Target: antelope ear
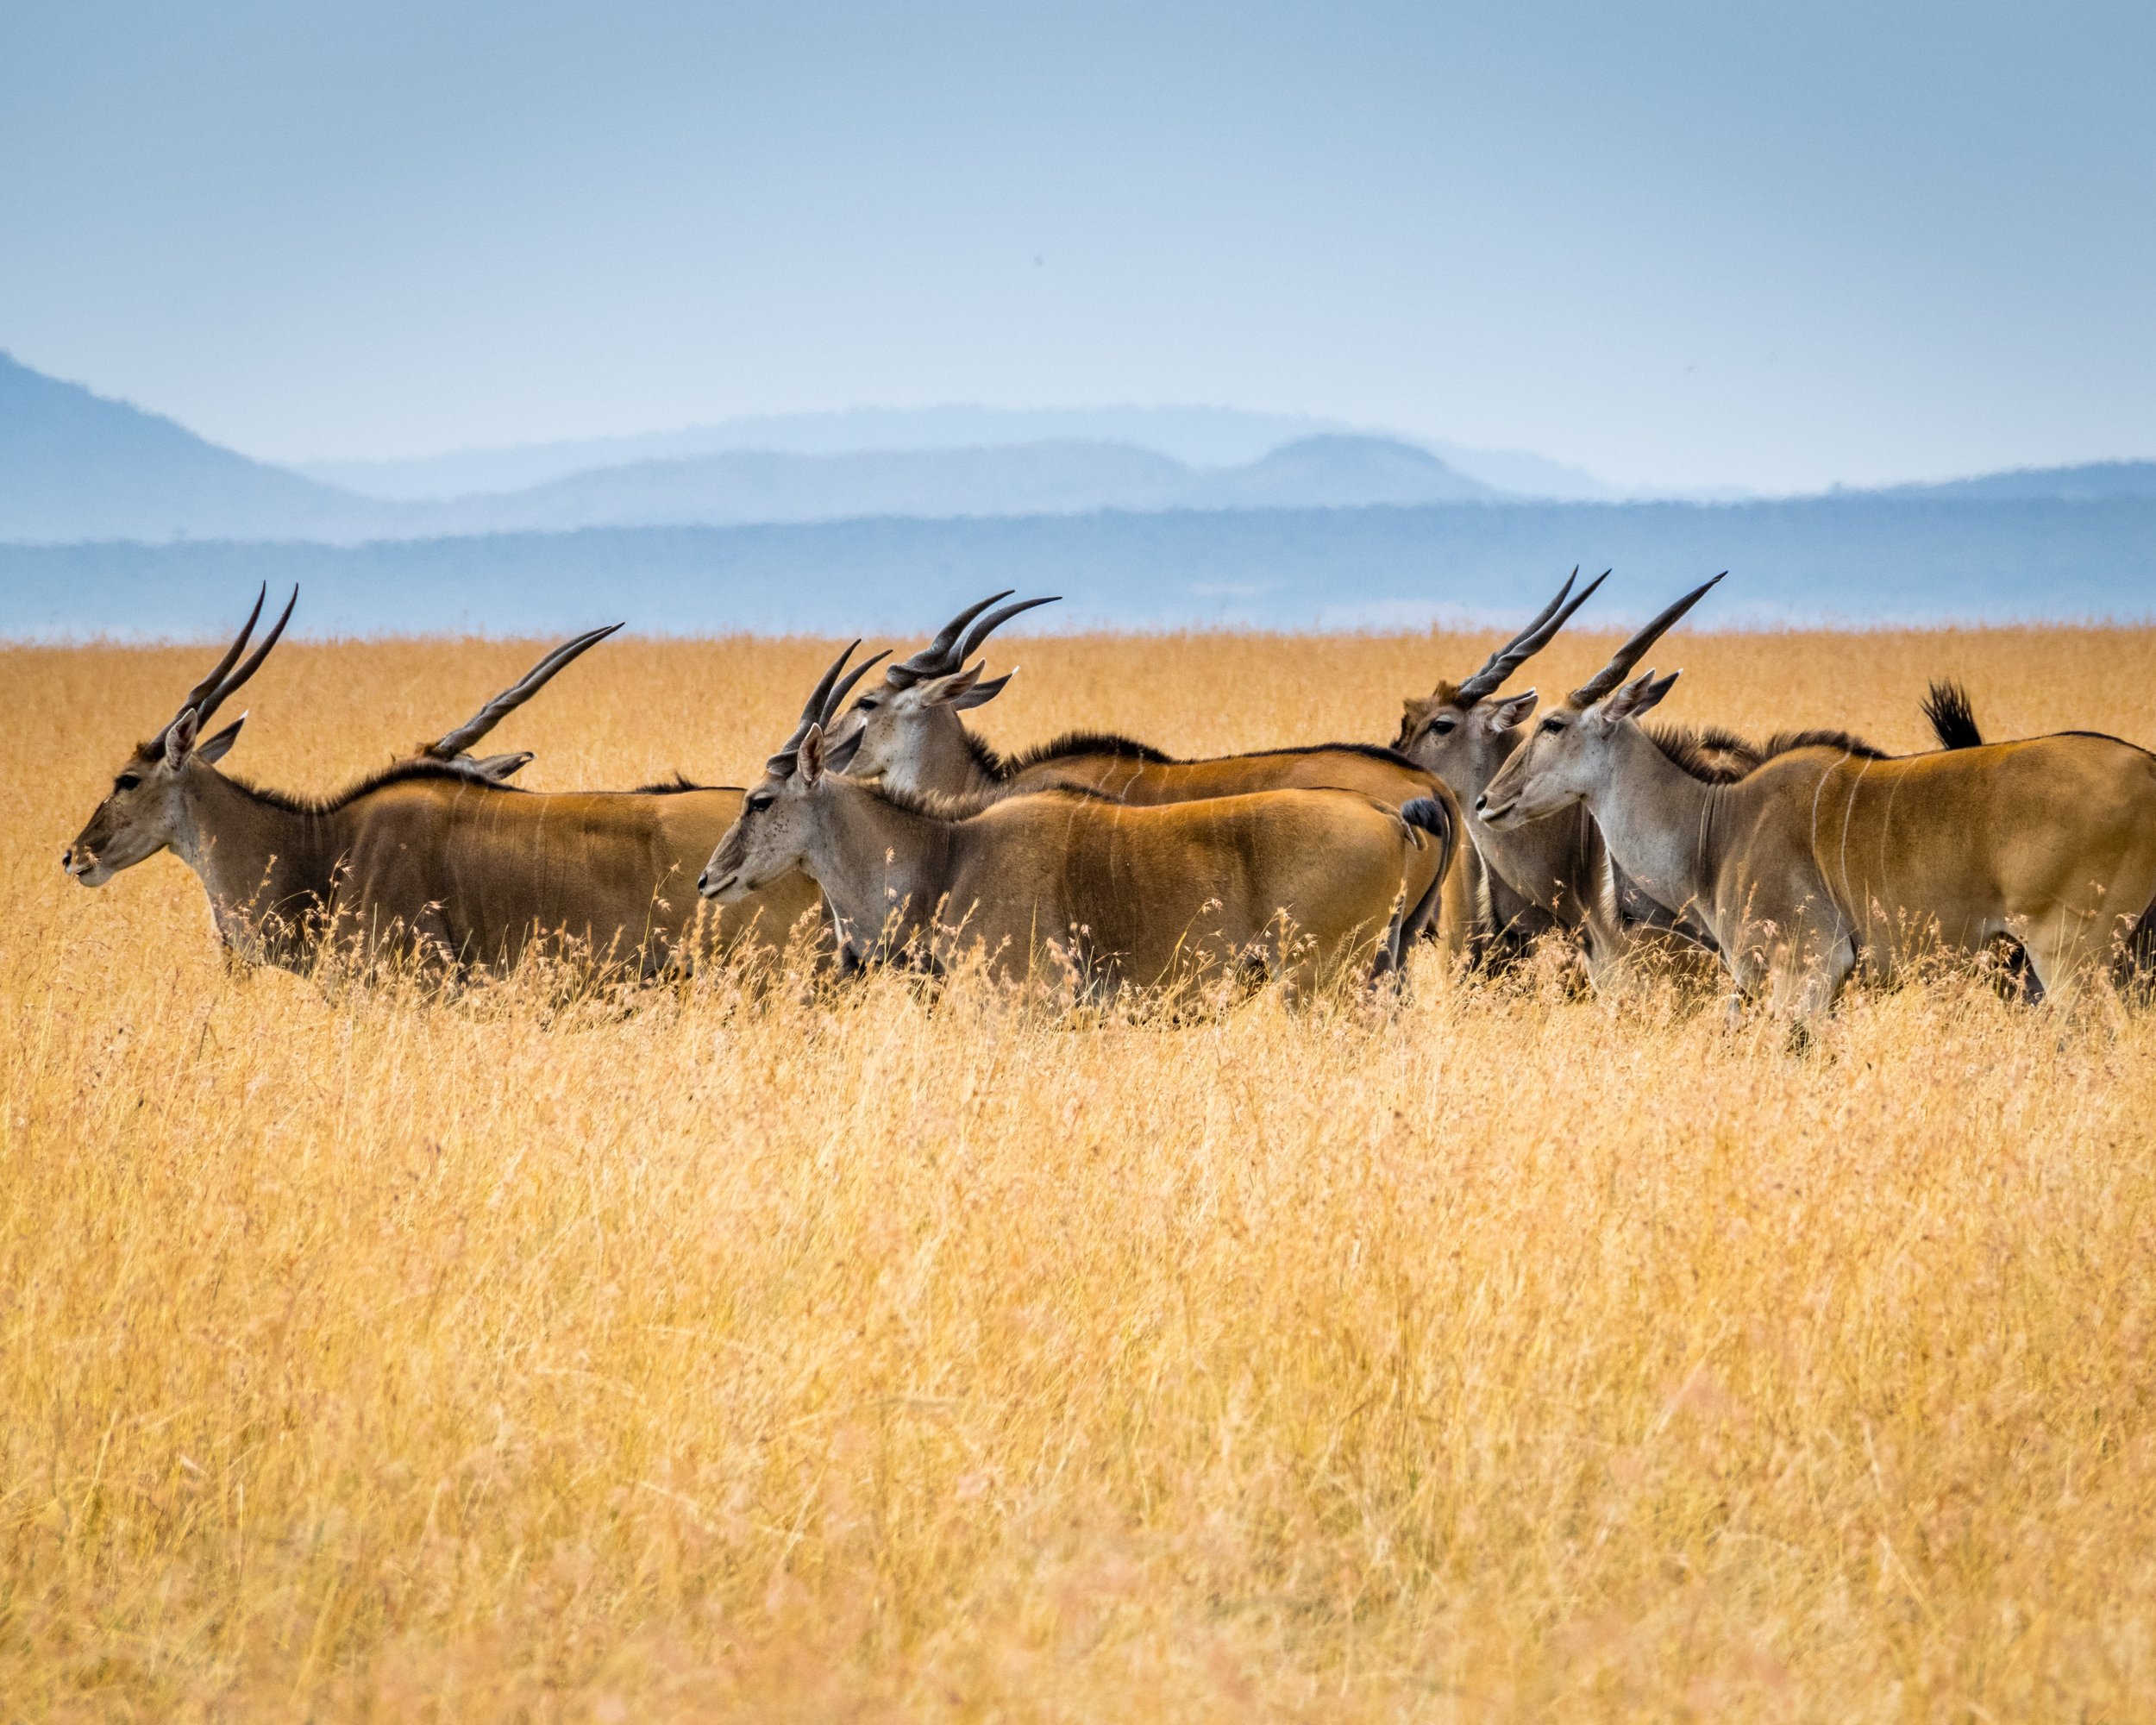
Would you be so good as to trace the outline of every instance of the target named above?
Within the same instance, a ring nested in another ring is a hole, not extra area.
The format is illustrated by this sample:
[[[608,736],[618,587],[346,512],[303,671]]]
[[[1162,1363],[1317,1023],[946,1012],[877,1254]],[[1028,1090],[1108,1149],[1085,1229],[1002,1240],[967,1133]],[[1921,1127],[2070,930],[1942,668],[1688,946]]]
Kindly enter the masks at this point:
[[[238,718],[198,745],[195,751],[196,758],[208,764],[214,764],[223,757],[235,743],[248,715],[243,712]]]
[[[931,681],[921,686],[920,699],[924,706],[951,703],[961,707],[979,703],[967,701],[964,698],[974,690],[985,668],[985,659],[967,668]],[[992,698],[992,694],[981,696],[981,700]]]
[[[177,717],[168,727],[163,740],[167,766],[176,769],[182,764],[193,748],[198,732],[199,715],[196,709],[190,707]]]
[[[1531,688],[1497,704],[1492,713],[1492,727],[1501,732],[1514,728],[1531,715],[1538,701],[1538,693]]]
[[[1658,681],[1651,668],[1615,690],[1596,706],[1605,729],[1624,719],[1636,718],[1660,702],[1682,673],[1672,673],[1669,677]]]
[[[980,683],[969,691],[956,698],[952,703],[955,709],[962,711],[975,708],[984,705],[1000,694],[1016,674],[1018,668],[1014,666],[1012,671],[997,679]]]
[[[515,751],[475,759],[471,762],[470,769],[484,779],[497,784],[506,782],[536,757],[531,751]]]
[[[798,747],[796,773],[805,785],[813,786],[820,780],[826,766],[824,737],[820,725],[812,724]]]
[[[862,747],[866,737],[865,726],[856,726],[849,734],[834,743],[828,743],[823,752],[823,764],[824,770],[842,773],[846,771]]]

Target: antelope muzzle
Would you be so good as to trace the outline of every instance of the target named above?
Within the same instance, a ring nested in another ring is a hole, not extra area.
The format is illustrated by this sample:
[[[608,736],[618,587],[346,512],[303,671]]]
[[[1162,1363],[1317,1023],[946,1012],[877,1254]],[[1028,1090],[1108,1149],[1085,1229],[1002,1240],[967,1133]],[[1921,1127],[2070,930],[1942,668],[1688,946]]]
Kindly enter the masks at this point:
[[[91,846],[83,839],[79,839],[62,850],[62,864],[64,872],[79,883],[91,887],[100,886],[110,878],[111,871],[103,867]]]

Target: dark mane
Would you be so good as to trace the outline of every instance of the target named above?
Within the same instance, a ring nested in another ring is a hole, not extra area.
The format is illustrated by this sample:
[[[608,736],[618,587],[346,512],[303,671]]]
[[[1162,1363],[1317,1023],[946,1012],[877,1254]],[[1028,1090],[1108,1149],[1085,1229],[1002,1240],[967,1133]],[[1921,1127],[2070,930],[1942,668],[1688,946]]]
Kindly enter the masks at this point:
[[[1353,742],[1338,742],[1259,749],[1215,757],[1180,757],[1112,733],[1074,732],[1057,738],[1044,746],[1005,759],[968,734],[977,762],[1000,777],[1007,778],[1041,765],[1098,753],[1156,764],[1199,765],[1252,755],[1294,756],[1345,752],[1422,772],[1415,763],[1390,746]]]
[[[693,781],[677,769],[671,778],[633,787],[629,794],[668,795],[713,788],[734,788],[730,787],[710,787]]]
[[[1814,747],[1829,748],[1868,759],[1889,759],[1885,751],[1852,733],[1836,729],[1809,729],[1775,733],[1760,749],[1763,761],[1797,750]]]
[[[253,783],[236,775],[227,775],[234,785],[258,801],[288,812],[314,816],[333,813],[378,790],[406,782],[448,781],[473,789],[509,796],[527,796],[532,793],[486,778],[467,763],[417,758],[396,762],[325,797],[298,795]]]
[[[1012,764],[991,746],[975,731],[962,725],[961,731],[967,749],[976,768],[988,779],[1000,782],[1009,778],[1013,771]]]
[[[1642,727],[1666,758],[1695,778],[1709,784],[1732,784],[1742,780],[1769,760],[1796,750],[1812,747],[1831,748],[1867,759],[1886,759],[1885,751],[1848,732],[1833,729],[1809,729],[1775,733],[1763,744],[1755,744],[1727,728],[1717,726],[1649,725]]]
[[[1154,747],[1116,733],[1080,731],[1064,733],[1045,743],[1008,757],[1000,756],[969,730],[968,737],[977,762],[998,777],[1008,777],[1044,764],[1082,756],[1100,755],[1162,764],[1175,764],[1177,759]]]
[[[1763,758],[1759,750],[1740,736],[1720,726],[1649,725],[1642,727],[1666,758],[1692,776],[1708,783],[1733,783],[1746,775]]]

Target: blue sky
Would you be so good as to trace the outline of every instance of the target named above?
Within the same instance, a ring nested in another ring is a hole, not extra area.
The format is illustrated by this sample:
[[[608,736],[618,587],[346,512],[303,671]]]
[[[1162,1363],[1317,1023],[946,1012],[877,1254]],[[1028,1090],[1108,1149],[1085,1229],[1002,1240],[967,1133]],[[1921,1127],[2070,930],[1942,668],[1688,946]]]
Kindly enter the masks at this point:
[[[270,459],[417,454],[461,446],[646,431],[749,413],[963,401],[1006,405],[1205,403],[1326,415],[1481,445],[1532,448],[1633,486],[1789,489],[2156,452],[2155,7],[2142,5],[861,6],[15,3],[0,10],[0,348]]]

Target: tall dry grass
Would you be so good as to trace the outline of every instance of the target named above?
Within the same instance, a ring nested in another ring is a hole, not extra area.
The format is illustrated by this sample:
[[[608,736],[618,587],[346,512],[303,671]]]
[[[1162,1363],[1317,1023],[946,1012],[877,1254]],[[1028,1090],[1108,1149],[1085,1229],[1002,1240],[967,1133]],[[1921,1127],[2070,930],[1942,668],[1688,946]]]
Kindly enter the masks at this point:
[[[2156,1710],[2156,1018],[2096,1010],[2065,1027],[1959,980],[1853,999],[1808,1056],[1669,996],[1612,1007],[1542,982],[1455,988],[1425,966],[1402,1009],[1285,1011],[1269,996],[1202,1025],[1056,1025],[962,989],[931,1003],[887,976],[818,1000],[743,1001],[721,980],[617,1000],[495,987],[448,1000],[223,971],[193,877],[161,858],[91,894],[55,866],[124,749],[169,714],[202,652],[8,650],[0,1015],[0,1709],[22,1717],[686,1717],[2146,1718]],[[2082,724],[2156,740],[2156,632],[1683,638],[1675,717],[1850,725],[1909,746],[1927,676],[1961,674],[1998,734]],[[1190,751],[1391,731],[1400,698],[1481,649],[1461,640],[1202,638],[1024,643],[1025,674],[985,718],[1003,741],[1106,723]],[[824,645],[610,643],[512,724],[542,787],[746,772],[787,727]],[[257,715],[230,764],[287,787],[323,787],[441,730],[529,660],[526,646],[417,643],[283,648],[248,696]],[[1535,669],[1545,689],[1575,680],[1608,643],[1564,641]]]

